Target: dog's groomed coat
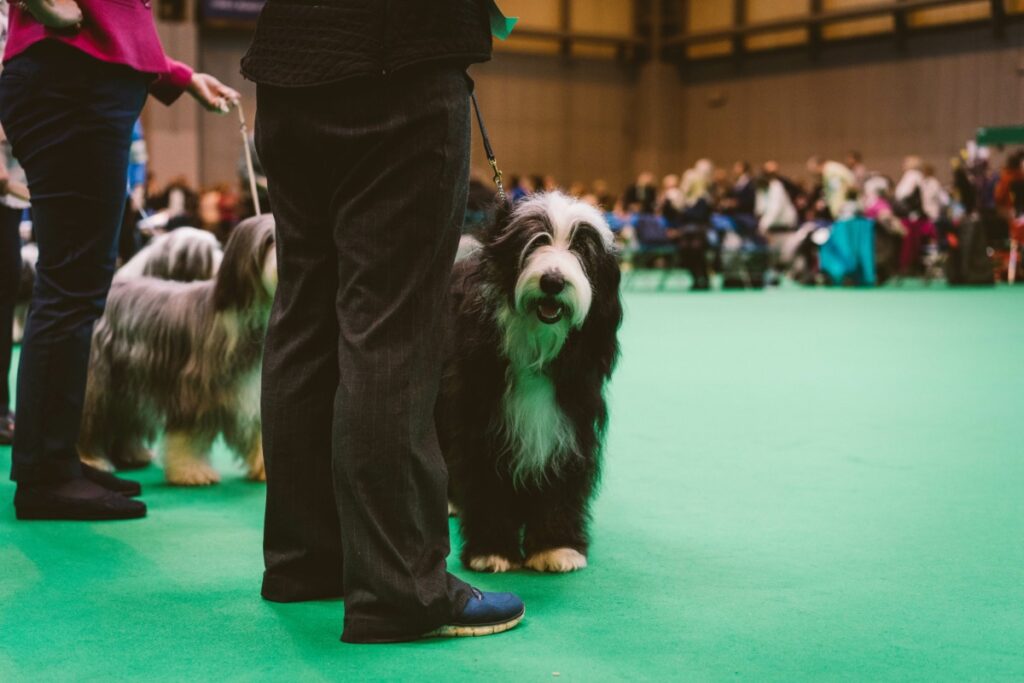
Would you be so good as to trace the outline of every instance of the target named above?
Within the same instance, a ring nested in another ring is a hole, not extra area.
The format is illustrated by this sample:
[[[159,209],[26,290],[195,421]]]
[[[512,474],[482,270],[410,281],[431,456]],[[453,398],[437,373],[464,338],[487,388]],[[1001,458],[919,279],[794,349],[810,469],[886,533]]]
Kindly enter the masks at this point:
[[[168,482],[183,485],[201,485],[219,482],[219,475],[209,464],[209,451],[216,437],[222,434],[229,447],[246,462],[250,479],[264,479],[259,406],[260,364],[270,306],[277,279],[273,219],[267,215],[246,220],[235,228],[226,246],[222,263],[214,280],[184,283],[141,277],[114,282],[105,312],[94,330],[79,450],[85,461],[109,461],[121,466],[144,465],[152,458],[146,446],[164,430],[165,472]]]
[[[467,567],[480,571],[507,571],[523,564],[538,571],[569,571],[587,566],[589,504],[598,478],[607,411],[603,392],[618,357],[617,331],[623,316],[618,292],[620,276],[608,225],[596,209],[557,193],[537,195],[518,204],[510,215],[502,215],[483,237],[481,248],[456,264],[453,274],[445,366],[437,413],[438,436],[449,468],[452,500],[459,512],[464,544],[462,558]]]

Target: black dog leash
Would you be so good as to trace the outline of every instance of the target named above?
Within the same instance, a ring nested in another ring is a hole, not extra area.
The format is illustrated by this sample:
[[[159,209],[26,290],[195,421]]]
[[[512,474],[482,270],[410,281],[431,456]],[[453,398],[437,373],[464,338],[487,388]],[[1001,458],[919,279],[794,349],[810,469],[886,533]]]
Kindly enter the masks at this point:
[[[497,194],[500,202],[504,204],[507,200],[502,178],[504,176],[498,167],[496,160],[482,116],[480,108],[476,96],[474,89],[470,94],[479,128],[487,160],[493,171],[493,181],[497,189]]]

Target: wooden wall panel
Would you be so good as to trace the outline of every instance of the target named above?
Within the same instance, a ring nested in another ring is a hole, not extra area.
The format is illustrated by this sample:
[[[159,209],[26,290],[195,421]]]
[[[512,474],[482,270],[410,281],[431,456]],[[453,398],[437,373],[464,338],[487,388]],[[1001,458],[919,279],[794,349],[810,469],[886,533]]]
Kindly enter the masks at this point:
[[[500,0],[499,5],[503,13],[507,16],[514,16],[519,17],[520,26],[539,29],[559,29],[559,3],[555,0]]]
[[[823,28],[822,35],[827,39],[837,39],[890,32],[894,29],[894,21],[892,15],[842,22],[828,25]],[[877,3],[878,0],[822,0],[822,7],[825,12],[853,8]]]
[[[986,0],[981,1],[947,7],[942,7],[912,12],[908,14],[908,25],[913,28],[932,26],[988,19],[990,15],[990,2]]]
[[[634,10],[632,1],[626,0],[571,0],[571,20],[570,25],[573,30],[586,33],[595,33],[619,36],[630,36],[633,32]],[[551,5],[558,5],[554,0],[549,0]]]
[[[543,55],[559,55],[560,46],[558,41],[554,39],[519,35],[514,35],[505,41],[495,39],[493,43],[495,53],[525,53]]]
[[[789,172],[803,176],[803,162],[814,153],[838,158],[853,147],[862,150],[870,167],[895,175],[905,154],[920,154],[945,174],[948,161],[979,126],[1018,124],[1024,114],[1023,78],[1016,72],[1024,57],[1024,26],[1011,24],[1006,42],[993,42],[989,26],[963,32],[915,37],[906,54],[885,45],[848,46],[839,57],[828,49],[818,65],[758,70],[753,63],[743,72],[715,78],[692,67],[692,82],[686,86],[684,156],[689,162],[704,155],[723,163],[744,157],[755,163],[776,157]]]
[[[165,182],[177,176],[182,176],[194,180],[200,177],[206,159],[201,153],[201,132],[199,128],[200,118],[204,116],[197,105],[187,96],[170,108],[149,97],[142,116],[149,156],[150,169]],[[194,24],[158,22],[158,31],[165,49],[169,55],[187,63],[196,64],[199,56],[198,30]],[[236,74],[238,70],[238,55],[230,72]],[[237,121],[233,127],[237,131]]]
[[[776,157],[789,172],[802,176],[805,158],[815,153],[837,157],[850,148],[860,148],[872,168],[896,174],[903,155],[916,152],[944,170],[946,161],[979,125],[1018,124],[1024,114],[1024,80],[1016,71],[1024,61],[1024,23],[1011,23],[1005,41],[994,41],[989,26],[911,37],[905,51],[898,50],[889,37],[860,44],[828,46],[813,64],[804,54],[750,56],[738,71],[733,64],[693,63],[682,76],[673,68],[631,67],[612,61],[499,52],[491,63],[471,67],[499,159],[506,173],[551,173],[564,183],[603,177],[618,188],[644,166],[658,173],[681,171],[702,155],[724,164],[741,157],[756,163]],[[146,119],[154,169],[163,181],[180,172],[203,183],[234,180],[240,151],[235,119],[201,114],[190,101],[169,108],[147,105]],[[242,33],[204,32],[201,43],[181,27],[162,30],[169,53],[189,59],[242,91],[250,121],[255,112],[254,87],[238,75],[238,62],[249,41]],[[473,171],[487,178],[488,171],[475,129]]]
[[[728,27],[732,25],[734,19],[733,4],[731,0],[690,0],[687,4],[689,30],[696,32],[706,30]]]
[[[477,93],[500,165],[506,174],[550,173],[563,183],[602,177],[617,186],[631,178],[638,117],[643,114],[636,111],[636,80],[632,69],[609,61],[575,60],[568,64],[553,58],[506,54],[488,63],[474,66],[470,71],[477,84]],[[490,177],[478,133],[474,131],[473,171],[485,179]]]
[[[810,0],[746,0],[746,17],[747,23],[755,23],[777,19],[788,18],[806,15],[810,12]]]

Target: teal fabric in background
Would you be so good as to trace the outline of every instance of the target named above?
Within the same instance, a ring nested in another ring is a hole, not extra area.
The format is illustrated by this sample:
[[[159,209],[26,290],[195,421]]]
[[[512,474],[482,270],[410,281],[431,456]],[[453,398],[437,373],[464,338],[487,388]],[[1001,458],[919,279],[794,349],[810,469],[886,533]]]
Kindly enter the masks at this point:
[[[834,222],[829,239],[820,249],[819,254],[821,270],[828,274],[834,283],[841,284],[849,277],[856,285],[873,286],[876,282],[874,247],[875,242],[874,231],[874,221],[864,218],[853,218]]]

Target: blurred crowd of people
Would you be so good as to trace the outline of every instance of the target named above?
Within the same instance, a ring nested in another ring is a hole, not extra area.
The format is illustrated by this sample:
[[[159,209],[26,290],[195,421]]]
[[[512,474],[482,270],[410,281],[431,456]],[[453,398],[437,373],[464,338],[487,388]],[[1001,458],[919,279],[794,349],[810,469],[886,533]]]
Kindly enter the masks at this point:
[[[1006,242],[1024,211],[1024,151],[1009,152],[1002,167],[993,167],[987,149],[970,145],[953,162],[945,183],[934,167],[915,155],[906,157],[898,179],[871,170],[860,153],[851,150],[842,161],[815,156],[807,160],[804,178],[787,176],[776,161],[766,161],[758,167],[741,160],[724,169],[703,158],[681,174],[668,174],[658,183],[654,174],[646,171],[620,193],[614,194],[606,181],[574,182],[563,188],[553,176],[511,176],[510,193],[513,202],[539,190],[563,189],[601,208],[619,237],[627,260],[641,267],[653,262],[689,268],[695,289],[709,289],[711,272],[723,273],[725,287],[758,286],[776,283],[784,270],[805,284],[847,280],[845,270],[823,269],[818,248],[829,241],[829,232],[863,226],[867,247],[850,246],[853,251],[871,249],[873,261],[863,284],[873,284],[893,275],[932,275],[948,253],[961,247],[957,229],[972,218],[987,225],[986,245]],[[838,255],[848,261],[854,256]]]

